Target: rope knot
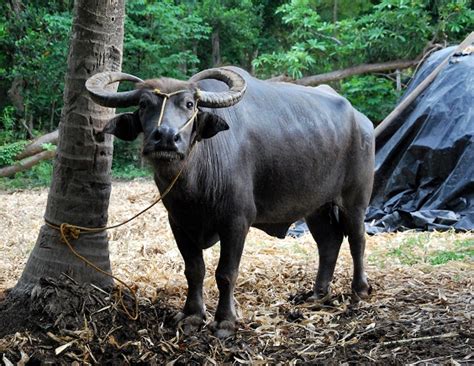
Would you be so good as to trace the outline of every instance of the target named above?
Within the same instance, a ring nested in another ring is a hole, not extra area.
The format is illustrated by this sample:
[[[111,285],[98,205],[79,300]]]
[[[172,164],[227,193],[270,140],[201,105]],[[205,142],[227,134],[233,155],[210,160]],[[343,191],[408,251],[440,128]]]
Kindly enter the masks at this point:
[[[61,238],[64,242],[67,237],[77,240],[79,237],[81,232],[80,229],[75,226],[66,223],[62,223],[60,226],[60,231],[62,235]]]

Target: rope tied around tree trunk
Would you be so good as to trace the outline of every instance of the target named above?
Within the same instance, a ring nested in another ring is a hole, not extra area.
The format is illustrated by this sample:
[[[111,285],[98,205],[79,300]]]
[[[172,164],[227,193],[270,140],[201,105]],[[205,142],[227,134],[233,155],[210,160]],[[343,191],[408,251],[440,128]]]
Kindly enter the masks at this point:
[[[118,294],[119,302],[127,316],[132,320],[137,320],[139,315],[138,310],[138,299],[135,290],[129,285],[117,277],[105,271],[77,252],[73,247],[70,240],[78,240],[81,234],[87,234],[96,233],[120,227],[130,222],[149,210],[162,200],[169,193],[176,183],[187,165],[190,156],[194,149],[197,140],[194,140],[192,144],[188,155],[179,171],[166,190],[154,202],[144,209],[130,218],[120,223],[104,227],[92,228],[85,227],[64,223],[60,224],[59,226],[45,220],[46,225],[60,232],[62,242],[65,243],[70,250],[75,256],[98,272],[103,274],[116,280],[130,291],[134,301],[134,308],[133,315],[127,308],[123,299],[124,298],[121,287],[118,287]],[[192,115],[194,120],[196,113]]]

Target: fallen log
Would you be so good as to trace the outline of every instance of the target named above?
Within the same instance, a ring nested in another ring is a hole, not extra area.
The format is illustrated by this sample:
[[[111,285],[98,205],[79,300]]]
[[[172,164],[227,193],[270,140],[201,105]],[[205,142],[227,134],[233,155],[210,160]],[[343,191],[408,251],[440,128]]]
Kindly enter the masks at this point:
[[[328,73],[304,77],[293,82],[296,84],[307,86],[314,86],[326,83],[343,79],[352,76],[361,74],[379,72],[400,69],[405,69],[414,66],[420,61],[418,60],[412,60],[404,61],[402,60],[383,63],[371,64],[363,64],[345,69],[333,71]]]
[[[46,150],[32,156],[30,156],[17,162],[17,163],[11,166],[0,168],[0,177],[7,177],[15,174],[19,172],[27,170],[42,161],[53,158],[56,152],[52,150]]]
[[[416,65],[420,61],[418,58],[414,60],[401,60],[372,64],[363,64],[343,69],[321,74],[303,77],[303,78],[295,80],[285,75],[276,76],[267,80],[277,82],[279,81],[290,82],[300,85],[307,86],[315,86],[326,83],[340,80],[351,76],[368,73],[372,73],[400,69],[405,69]]]
[[[15,160],[21,160],[27,157],[35,155],[43,151],[44,150],[43,145],[47,143],[56,144],[58,139],[58,130],[55,131],[39,137],[35,139],[25,146],[24,150],[15,156]]]

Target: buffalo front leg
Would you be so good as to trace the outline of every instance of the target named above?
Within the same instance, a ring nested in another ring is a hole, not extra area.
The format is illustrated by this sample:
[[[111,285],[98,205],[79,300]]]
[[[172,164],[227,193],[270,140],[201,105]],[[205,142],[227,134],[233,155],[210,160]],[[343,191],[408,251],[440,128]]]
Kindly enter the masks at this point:
[[[186,301],[182,312],[176,316],[176,321],[182,321],[186,333],[190,332],[200,327],[205,317],[205,307],[203,301],[203,282],[205,274],[205,264],[203,258],[203,252],[195,243],[170,220],[170,225],[179,249],[185,263],[185,274],[188,285],[188,289]]]
[[[234,290],[245,240],[249,227],[245,219],[236,220],[227,228],[220,233],[221,243],[220,259],[216,271],[216,281],[219,292],[219,299],[215,315],[214,327],[216,336],[220,338],[224,338],[235,333],[236,313],[234,299]]]
[[[327,206],[322,208],[317,212],[306,218],[307,224],[318,246],[319,258],[319,264],[313,294],[308,300],[323,303],[330,299],[331,294],[330,287],[333,276],[339,252],[343,239],[343,231],[341,226],[335,217],[332,206]]]

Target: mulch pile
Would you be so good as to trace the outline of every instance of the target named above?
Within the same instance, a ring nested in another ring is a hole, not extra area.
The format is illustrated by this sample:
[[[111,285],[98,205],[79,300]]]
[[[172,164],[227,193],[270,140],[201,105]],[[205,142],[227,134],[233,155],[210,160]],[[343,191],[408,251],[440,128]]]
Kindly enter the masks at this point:
[[[352,268],[347,242],[343,245],[333,283],[333,298],[329,305],[321,307],[305,302],[314,281],[317,259],[315,245],[310,235],[282,240],[271,238],[256,230],[252,230],[247,241],[235,294],[240,316],[239,328],[236,335],[224,340],[215,338],[208,326],[212,320],[218,296],[213,273],[219,254],[218,246],[206,251],[207,274],[204,283],[204,294],[208,313],[206,323],[200,331],[187,336],[172,320],[184,303],[186,290],[182,261],[166,222],[166,211],[158,206],[156,211],[140,218],[133,225],[110,232],[111,258],[115,275],[138,287],[139,317],[137,321],[130,320],[117,302],[117,293],[109,293],[95,286],[81,286],[67,276],[57,279],[43,279],[30,298],[0,300],[0,364],[91,364],[167,364],[171,365],[240,363],[245,364],[339,364],[343,363],[414,364],[472,364],[474,356],[472,336],[474,310],[472,261],[461,261],[435,266],[423,262],[407,265],[387,253],[412,240],[411,234],[390,234],[367,238],[368,275],[374,290],[368,302],[354,302],[349,294]],[[41,202],[46,199],[46,191],[3,193],[2,200],[0,230],[4,235],[0,244],[0,298],[3,290],[14,285],[21,272],[42,222]],[[115,184],[110,211],[111,223],[120,221],[152,201],[152,182]],[[416,237],[420,259],[426,251],[449,248],[455,240],[467,242],[474,238],[473,234],[435,233]],[[133,300],[126,296],[126,306],[133,308]]]
[[[192,335],[185,335],[172,319],[178,309],[160,299],[153,301],[147,298],[140,298],[138,321],[130,320],[122,311],[114,295],[92,286],[81,286],[65,276],[59,280],[43,279],[28,301],[27,311],[19,311],[25,304],[5,302],[0,306],[1,350],[4,364],[33,362],[111,364],[135,363],[150,364],[203,364],[242,363],[246,364],[265,363],[345,363],[379,362],[388,364],[409,363],[418,364],[452,362],[468,364],[472,359],[472,307],[472,297],[467,290],[464,295],[438,286],[438,279],[445,283],[448,278],[438,278],[430,284],[426,275],[419,279],[410,278],[408,273],[399,272],[407,282],[406,289],[376,289],[375,301],[354,303],[348,294],[341,293],[333,299],[331,305],[318,308],[304,302],[307,292],[292,294],[285,303],[277,303],[254,314],[254,319],[244,319],[236,336],[223,340],[216,339],[207,327]],[[133,307],[130,299],[126,304]]]

